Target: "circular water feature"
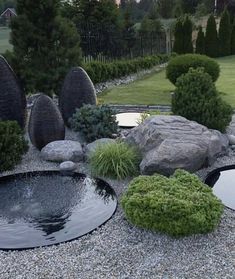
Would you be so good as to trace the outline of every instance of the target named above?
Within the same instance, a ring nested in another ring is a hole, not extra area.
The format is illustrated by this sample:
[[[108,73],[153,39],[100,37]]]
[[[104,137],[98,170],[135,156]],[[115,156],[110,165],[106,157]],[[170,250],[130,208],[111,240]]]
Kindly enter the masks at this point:
[[[97,179],[92,179],[82,174],[75,173],[73,176],[63,176],[58,172],[52,170],[47,172],[33,172],[8,176],[0,177],[0,249],[12,250],[19,249],[26,249],[57,244],[75,239],[92,231],[104,223],[111,218],[115,211],[117,206],[117,199],[114,190],[104,181]]]
[[[116,114],[116,119],[118,123],[118,126],[124,128],[132,128],[138,126],[140,124],[143,117],[143,114],[141,113],[129,112],[131,113],[122,113]],[[147,114],[146,113],[146,117],[151,115]]]
[[[206,184],[213,188],[213,192],[217,197],[221,199],[224,205],[229,208],[235,210],[235,165],[231,165],[231,166],[222,167],[215,170],[208,174],[205,181]]]

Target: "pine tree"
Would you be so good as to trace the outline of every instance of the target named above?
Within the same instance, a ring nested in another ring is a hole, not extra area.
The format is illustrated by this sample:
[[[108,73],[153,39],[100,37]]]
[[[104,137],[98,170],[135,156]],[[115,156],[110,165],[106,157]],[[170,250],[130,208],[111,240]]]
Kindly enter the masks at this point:
[[[192,36],[192,22],[188,15],[186,16],[183,23],[183,43],[184,47],[183,48],[184,53],[193,53]]]
[[[40,0],[34,1],[22,0],[18,0],[16,10],[18,16],[13,19],[11,23],[11,42],[13,45],[13,61],[16,63],[13,66],[22,81],[27,93],[41,91],[49,95],[53,92],[58,93],[62,81],[67,71],[73,66],[79,65],[81,61],[81,54],[79,46],[79,36],[75,27],[71,21],[62,18],[59,14],[60,5],[60,0]]]
[[[201,54],[205,54],[205,38],[204,33],[201,26],[200,25],[199,29],[196,42],[196,53]]]
[[[234,55],[235,53],[235,24],[233,24],[231,35],[231,54]]]
[[[182,54],[184,53],[184,49],[183,40],[184,39],[183,32],[183,23],[181,18],[178,18],[175,26],[174,35],[175,39],[174,41],[173,52],[177,53],[178,54]]]
[[[217,35],[216,22],[214,17],[212,13],[207,22],[206,32],[205,39],[205,54],[211,57],[217,57],[219,48],[218,47],[218,39]]]
[[[230,16],[227,9],[225,9],[223,13],[222,13],[219,30],[218,36],[219,38],[219,52],[220,56],[226,56],[230,55],[231,51],[231,29],[230,20]]]

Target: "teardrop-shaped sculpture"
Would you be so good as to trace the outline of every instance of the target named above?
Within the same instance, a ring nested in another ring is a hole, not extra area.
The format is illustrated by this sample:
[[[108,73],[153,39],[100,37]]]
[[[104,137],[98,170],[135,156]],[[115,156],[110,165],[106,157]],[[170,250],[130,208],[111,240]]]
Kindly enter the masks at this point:
[[[40,150],[46,145],[51,142],[58,140],[64,140],[65,136],[65,128],[63,119],[60,112],[58,108],[51,98],[43,94],[36,99],[36,100],[32,108],[29,121],[29,125],[28,130],[30,139],[33,145]]]
[[[23,130],[25,122],[26,114],[26,99],[25,94],[21,87],[17,78],[14,72],[3,56],[0,55],[0,119],[4,121],[6,120],[15,121],[19,124]]]
[[[97,101],[96,100],[96,92],[93,84],[90,78],[84,69],[80,67],[75,67],[70,70],[65,79],[63,85],[62,89],[59,96],[59,105],[65,124],[69,126],[68,120],[70,119],[75,112],[77,108],[79,108],[86,104],[96,105]]]

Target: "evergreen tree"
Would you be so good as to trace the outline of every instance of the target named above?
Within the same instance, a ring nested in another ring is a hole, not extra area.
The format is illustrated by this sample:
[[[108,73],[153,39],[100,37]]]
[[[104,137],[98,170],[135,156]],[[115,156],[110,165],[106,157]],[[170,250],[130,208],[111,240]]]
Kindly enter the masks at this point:
[[[183,51],[185,53],[193,53],[192,36],[192,29],[193,27],[191,19],[190,20],[189,16],[186,16],[183,23],[183,46],[184,44]]]
[[[184,38],[183,33],[183,23],[181,18],[178,18],[175,26],[174,35],[175,38],[173,48],[173,52],[177,53],[178,54],[183,54],[184,52],[184,47],[183,42]]]
[[[167,19],[172,17],[174,5],[175,5],[175,0],[158,0],[157,3],[159,14],[160,14],[162,18],[166,18]]]
[[[212,13],[207,22],[206,32],[205,39],[205,54],[208,56],[213,57],[217,57],[219,48],[218,47],[218,40],[217,33],[216,22],[214,17]]]
[[[235,53],[235,25],[234,23],[232,27],[231,38],[231,54],[234,55]]]
[[[81,55],[79,45],[79,37],[75,26],[69,21],[63,18],[59,15],[60,9],[60,0],[40,0],[34,1],[22,0],[18,0],[16,10],[18,16],[11,20],[11,42],[13,45],[13,55],[14,67],[22,82],[27,92],[33,93],[39,91],[49,94],[53,92],[57,93],[63,79],[67,71],[73,66],[79,65],[81,61]]]
[[[231,51],[231,33],[230,16],[226,8],[223,13],[222,13],[219,30],[218,36],[219,38],[219,52],[220,56],[226,56],[230,55]]]
[[[205,38],[204,33],[201,26],[200,25],[199,29],[196,42],[196,53],[201,54],[205,54]]]

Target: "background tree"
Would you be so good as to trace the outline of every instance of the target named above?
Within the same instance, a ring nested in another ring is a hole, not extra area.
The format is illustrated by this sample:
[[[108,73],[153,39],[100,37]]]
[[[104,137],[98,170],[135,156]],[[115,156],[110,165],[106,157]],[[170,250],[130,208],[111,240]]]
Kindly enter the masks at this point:
[[[211,57],[217,57],[218,55],[219,50],[218,45],[218,38],[217,33],[216,22],[214,17],[213,14],[211,14],[207,22],[206,32],[205,39],[205,54]]]
[[[59,8],[60,0],[55,0],[51,1],[45,0],[32,1],[24,0],[18,0],[16,10],[18,16],[11,20],[11,42],[13,45],[13,52],[12,56],[14,62],[13,66],[22,81],[27,92],[33,93],[39,91],[45,92],[47,94],[57,93],[61,83],[67,71],[73,66],[79,65],[81,61],[81,55],[79,45],[79,37],[75,27],[72,22],[66,20],[59,15]]]
[[[199,29],[196,41],[196,53],[201,54],[205,54],[205,38],[204,33],[202,29],[202,26],[200,26]]]
[[[157,3],[158,11],[160,15],[162,18],[166,18],[167,19],[172,17],[173,13],[174,6],[175,4],[175,0],[158,0]]]
[[[235,22],[232,27],[231,38],[231,54],[234,55],[235,53]]]
[[[193,24],[189,16],[186,16],[183,23],[183,37],[184,53],[193,53],[192,35]]]
[[[219,52],[220,56],[226,56],[230,55],[231,51],[231,29],[230,20],[230,16],[227,9],[225,9],[221,17],[219,30],[218,34],[219,42]]]
[[[190,14],[194,14],[197,6],[198,5],[200,1],[198,0],[181,0],[183,12],[186,13]]]
[[[177,53],[178,54],[182,54],[184,53],[183,38],[183,25],[182,18],[178,18],[175,26],[174,33],[174,38],[173,52]]]

